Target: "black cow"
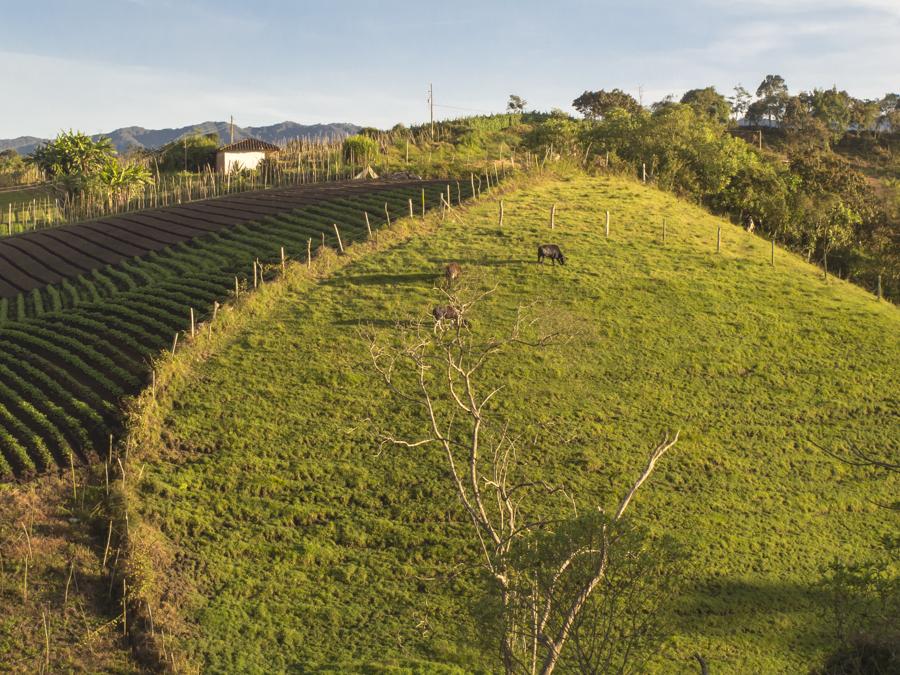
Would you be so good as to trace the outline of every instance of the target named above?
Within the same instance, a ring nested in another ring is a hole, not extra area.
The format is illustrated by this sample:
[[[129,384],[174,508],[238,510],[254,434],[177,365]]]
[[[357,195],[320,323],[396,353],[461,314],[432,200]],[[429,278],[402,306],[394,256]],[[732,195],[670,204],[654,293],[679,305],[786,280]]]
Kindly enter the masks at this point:
[[[542,264],[545,257],[550,259],[554,265],[557,261],[564,266],[565,262],[565,258],[558,245],[552,244],[538,245],[538,263]]]

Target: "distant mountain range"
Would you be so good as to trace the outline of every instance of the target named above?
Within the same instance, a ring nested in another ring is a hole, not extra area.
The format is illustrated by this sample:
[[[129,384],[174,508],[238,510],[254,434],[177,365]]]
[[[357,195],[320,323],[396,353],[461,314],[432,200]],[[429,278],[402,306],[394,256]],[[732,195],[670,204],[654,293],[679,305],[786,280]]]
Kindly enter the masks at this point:
[[[157,148],[187,135],[217,133],[223,144],[230,142],[230,126],[228,122],[216,122],[210,121],[179,128],[157,129],[147,129],[135,126],[120,128],[108,133],[94,135],[95,139],[109,137],[119,152],[123,153],[133,148],[141,148],[146,149]],[[358,132],[362,127],[348,123],[336,123],[305,125],[288,121],[271,125],[256,127],[234,127],[234,142],[250,137],[276,144],[299,138],[315,140],[344,137]],[[24,136],[12,139],[0,139],[0,150],[15,149],[21,154],[28,154],[47,139],[30,136]]]

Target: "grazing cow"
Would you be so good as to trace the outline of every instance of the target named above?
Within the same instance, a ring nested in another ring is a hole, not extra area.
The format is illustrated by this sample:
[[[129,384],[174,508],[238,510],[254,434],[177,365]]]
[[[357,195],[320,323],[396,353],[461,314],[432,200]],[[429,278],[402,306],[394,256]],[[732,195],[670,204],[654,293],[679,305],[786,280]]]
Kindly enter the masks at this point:
[[[550,259],[554,265],[557,261],[564,266],[565,262],[565,257],[558,246],[554,244],[538,245],[538,263],[542,264],[545,257]]]
[[[443,328],[444,321],[454,324],[465,326],[466,324],[459,311],[453,306],[448,305],[446,306],[438,306],[433,309],[432,315],[435,320],[435,333],[439,328]]]
[[[452,262],[445,267],[445,279],[448,287],[461,276],[462,270],[461,266],[457,262]]]

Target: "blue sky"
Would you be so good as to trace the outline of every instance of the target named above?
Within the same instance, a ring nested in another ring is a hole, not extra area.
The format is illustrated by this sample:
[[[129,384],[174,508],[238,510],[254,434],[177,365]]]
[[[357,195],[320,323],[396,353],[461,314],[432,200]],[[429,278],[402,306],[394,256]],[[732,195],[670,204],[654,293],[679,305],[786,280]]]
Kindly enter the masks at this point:
[[[382,127],[427,120],[426,93],[429,82],[434,82],[437,117],[503,109],[510,92],[524,96],[535,109],[566,108],[583,90],[619,87],[648,102],[711,83],[727,94],[739,82],[752,91],[766,73],[780,73],[793,91],[836,84],[863,98],[900,90],[900,0],[556,0],[421,2],[343,0],[339,2],[197,0],[0,0],[0,137],[47,136],[68,127],[95,133],[123,126],[172,127],[233,116],[239,125],[263,125],[288,119],[303,123],[343,121]]]

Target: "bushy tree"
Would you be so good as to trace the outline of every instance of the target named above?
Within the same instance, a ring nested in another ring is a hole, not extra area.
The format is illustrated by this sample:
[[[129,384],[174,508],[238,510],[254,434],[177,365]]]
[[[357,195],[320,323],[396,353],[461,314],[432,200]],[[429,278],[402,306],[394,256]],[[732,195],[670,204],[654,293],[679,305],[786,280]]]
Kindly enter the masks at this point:
[[[147,168],[136,164],[121,165],[114,158],[96,174],[95,181],[97,189],[105,194],[110,205],[114,203],[125,204],[131,196],[135,190],[153,182],[150,172]]]
[[[731,110],[735,117],[738,119],[742,118],[746,113],[752,101],[752,97],[748,91],[740,84],[735,87],[733,96],[729,99],[731,106]]]
[[[809,107],[810,112],[824,124],[831,134],[833,141],[838,141],[846,132],[850,123],[852,99],[846,91],[838,91],[835,87],[831,89],[815,89],[811,92],[800,93],[799,98],[805,102]]]
[[[577,120],[573,119],[563,111],[555,109],[546,120],[534,126],[532,130],[525,138],[526,145],[538,151],[545,151],[552,148],[557,153],[573,152],[579,138],[580,125]]]
[[[371,137],[364,135],[353,135],[344,139],[343,144],[343,152],[345,159],[359,165],[363,165],[369,163],[377,155],[379,148],[378,143]]]
[[[822,120],[814,115],[808,97],[800,96],[788,98],[782,122],[782,127],[789,135],[789,139],[797,145],[819,149],[828,147],[829,142],[832,138],[832,134]]]
[[[879,124],[887,126],[896,133],[900,131],[900,94],[891,93],[886,95],[879,103],[880,111]]]
[[[681,99],[681,103],[689,105],[699,114],[709,119],[726,125],[730,119],[731,105],[726,97],[718,93],[714,87],[710,86],[702,89],[693,89],[686,92]]]
[[[787,86],[784,79],[779,75],[769,75],[765,77],[758,87],[756,93],[759,100],[750,105],[749,110],[772,121],[780,122],[782,118],[789,95]]]
[[[116,151],[110,139],[105,137],[94,140],[89,136],[81,132],[70,131],[59,134],[56,138],[37,147],[31,155],[32,161],[50,178],[66,176],[90,176],[106,166],[111,158],[116,155]]]
[[[8,149],[0,152],[0,185],[4,184],[15,185],[21,183],[28,169],[25,159],[14,149]]]
[[[164,171],[202,171],[214,165],[215,161],[216,151],[220,143],[219,134],[212,133],[208,134],[196,134],[183,137],[163,146],[158,152],[156,158],[160,169]]]
[[[613,110],[621,109],[631,113],[637,113],[642,109],[638,101],[628,94],[616,88],[610,91],[603,90],[593,91],[586,91],[572,102],[573,107],[587,119],[597,119],[602,118]]]
[[[507,111],[514,113],[524,113],[527,102],[525,99],[517,95],[510,94],[507,106]]]

